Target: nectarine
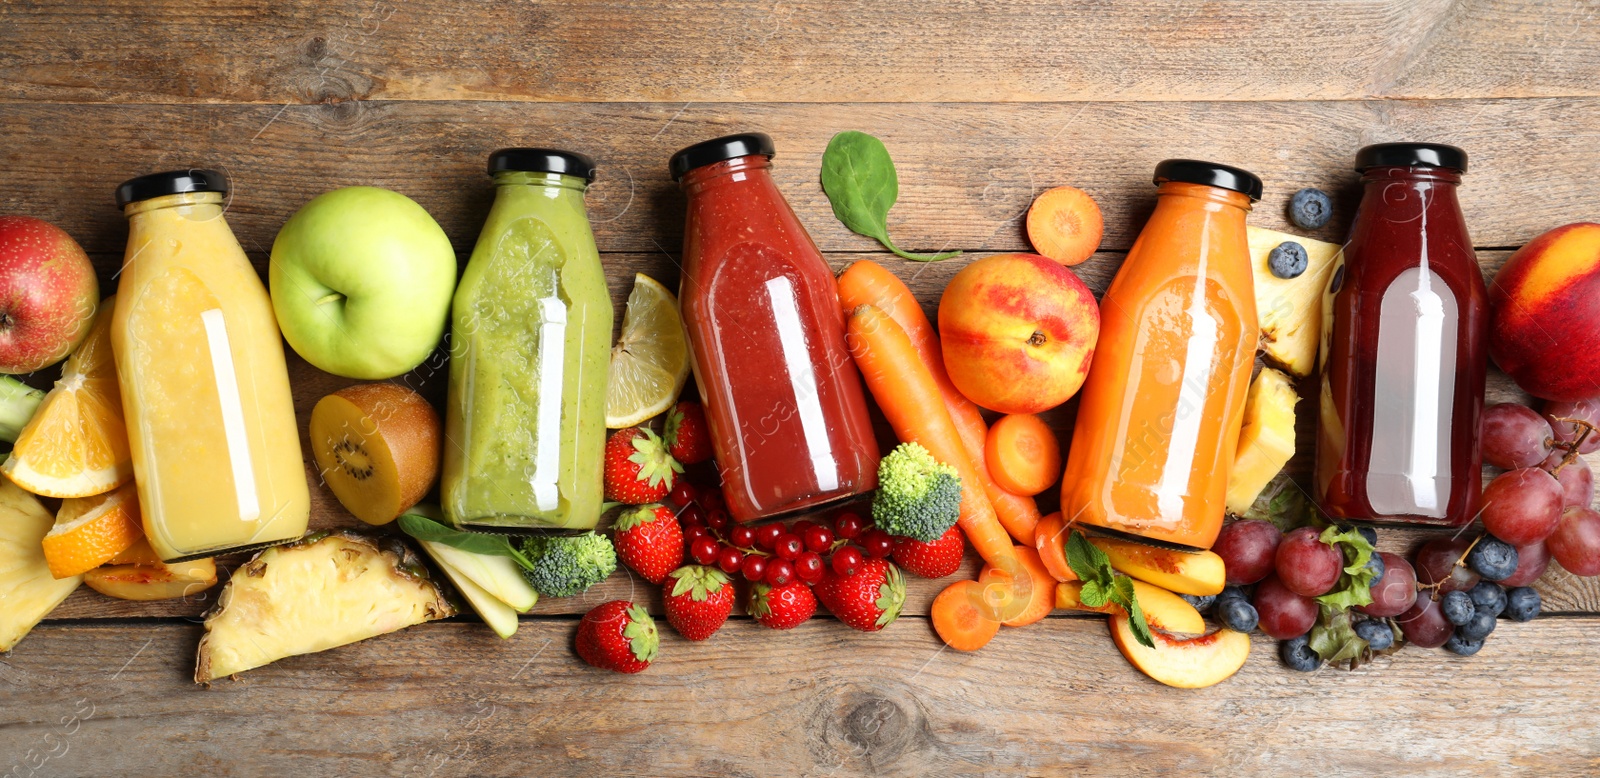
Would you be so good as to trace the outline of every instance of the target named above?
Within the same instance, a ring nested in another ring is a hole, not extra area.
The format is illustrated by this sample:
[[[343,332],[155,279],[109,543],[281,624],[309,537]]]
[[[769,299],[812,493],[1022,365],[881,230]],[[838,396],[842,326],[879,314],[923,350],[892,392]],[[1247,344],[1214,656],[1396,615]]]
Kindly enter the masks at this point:
[[[1572,402],[1600,395],[1600,223],[1575,223],[1549,230],[1515,252],[1495,277],[1488,291],[1491,310],[1488,350],[1495,363],[1526,391],[1543,399]]]
[[[1126,616],[1115,615],[1109,620],[1113,640],[1130,663],[1156,681],[1176,688],[1204,688],[1225,680],[1241,669],[1249,654],[1251,641],[1248,635],[1226,629],[1202,636],[1182,640],[1153,629],[1155,648],[1148,648],[1137,642]]]

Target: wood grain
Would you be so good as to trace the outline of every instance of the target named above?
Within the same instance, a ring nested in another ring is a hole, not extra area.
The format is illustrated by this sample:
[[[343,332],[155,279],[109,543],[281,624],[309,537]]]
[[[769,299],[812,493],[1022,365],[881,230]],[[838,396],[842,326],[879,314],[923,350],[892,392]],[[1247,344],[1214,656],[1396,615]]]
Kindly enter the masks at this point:
[[[367,99],[629,102],[944,102],[1246,100],[1562,96],[1598,94],[1600,43],[1593,3],[1582,0],[1425,0],[1317,0],[1284,6],[1246,0],[1067,4],[1045,0],[1000,3],[848,2],[807,1],[626,2],[457,3],[446,0],[230,1],[209,3],[122,0],[84,5],[59,0],[5,5],[0,20],[0,100],[132,103],[325,103]]]
[[[111,190],[126,177],[192,165],[224,168],[233,179],[228,219],[246,250],[265,255],[282,223],[312,196],[343,185],[391,187],[417,200],[437,218],[464,259],[477,237],[492,195],[482,167],[490,150],[509,145],[556,145],[591,153],[602,171],[588,198],[598,243],[603,252],[679,252],[684,198],[667,178],[666,161],[674,151],[693,142],[740,130],[761,129],[774,135],[779,153],[774,169],[780,186],[819,246],[828,251],[880,251],[874,240],[851,233],[834,218],[818,181],[820,154],[834,132],[857,128],[880,136],[898,160],[901,199],[888,220],[897,243],[911,250],[1025,251],[1022,218],[1035,195],[1052,185],[1075,184],[1097,198],[1106,218],[1105,250],[1127,250],[1155,202],[1150,173],[1161,158],[1190,156],[1237,164],[1260,174],[1269,192],[1250,217],[1257,226],[1284,228],[1286,199],[1302,186],[1319,186],[1337,195],[1336,219],[1315,236],[1340,242],[1359,198],[1350,164],[1358,146],[1395,139],[1445,140],[1466,147],[1473,163],[1459,194],[1476,246],[1512,248],[1561,223],[1596,219],[1592,167],[1578,162],[1600,156],[1600,134],[1572,130],[1600,124],[1600,99],[1403,102],[1197,103],[1117,103],[985,105],[568,104],[347,102],[312,106],[79,106],[16,104],[0,112],[0,152],[8,171],[0,185],[0,212],[30,214],[64,227],[91,252],[121,254],[127,236],[124,219],[111,203]],[[115,149],[84,163],[83,149]]]
[[[856,633],[836,623],[815,622],[778,634],[741,619],[702,645],[665,634],[658,662],[639,676],[622,676],[585,667],[569,650],[572,621],[537,621],[503,644],[475,625],[438,623],[316,655],[290,658],[204,690],[189,681],[199,628],[180,624],[46,625],[0,665],[7,703],[0,711],[0,758],[21,763],[28,753],[65,752],[47,762],[51,774],[96,775],[264,774],[321,775],[659,775],[1239,775],[1578,776],[1600,769],[1600,700],[1591,659],[1600,648],[1600,619],[1576,618],[1502,624],[1478,656],[1464,660],[1440,651],[1406,650],[1357,672],[1291,673],[1279,664],[1273,642],[1259,637],[1246,667],[1229,682],[1197,692],[1163,688],[1128,666],[1107,638],[1103,619],[1050,619],[1027,630],[1005,630],[981,653],[942,652],[925,619],[903,619],[879,634]]]

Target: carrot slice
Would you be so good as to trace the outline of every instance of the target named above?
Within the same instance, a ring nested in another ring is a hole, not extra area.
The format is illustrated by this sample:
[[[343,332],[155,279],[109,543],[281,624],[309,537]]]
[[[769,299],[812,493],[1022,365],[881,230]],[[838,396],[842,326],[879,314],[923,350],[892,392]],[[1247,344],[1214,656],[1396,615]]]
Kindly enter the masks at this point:
[[[1037,550],[1024,546],[1016,546],[1016,554],[1032,581],[1027,601],[1019,611],[1016,607],[1006,608],[998,612],[1017,614],[1001,622],[1006,626],[1013,627],[1025,626],[1041,620],[1055,608],[1055,588],[1058,581],[1044,565]],[[987,564],[979,578],[980,583],[994,580],[998,571]]]
[[[1103,218],[1097,203],[1085,192],[1072,186],[1059,186],[1046,191],[1038,196],[1030,207],[1027,218],[1027,231],[1030,241],[1037,252],[1067,266],[1077,265],[1091,256],[1100,244],[1103,232]]]
[[[990,476],[1003,488],[1013,493],[1030,497],[1045,491],[1059,479],[1063,472],[1059,444],[1055,434],[1043,420],[1032,414],[1011,414],[1003,417],[990,427],[986,438],[985,457]]]
[[[975,651],[986,645],[998,632],[1001,623],[988,618],[985,614],[986,608],[981,605],[982,587],[978,581],[964,581],[954,582],[938,595],[931,606],[931,620],[937,634],[949,647],[962,651]]]
[[[1037,527],[1036,536],[1036,549],[1045,568],[1058,582],[1078,581],[1076,574],[1072,571],[1065,558],[1064,548],[1069,530],[1060,512],[1056,512],[1042,518]]]

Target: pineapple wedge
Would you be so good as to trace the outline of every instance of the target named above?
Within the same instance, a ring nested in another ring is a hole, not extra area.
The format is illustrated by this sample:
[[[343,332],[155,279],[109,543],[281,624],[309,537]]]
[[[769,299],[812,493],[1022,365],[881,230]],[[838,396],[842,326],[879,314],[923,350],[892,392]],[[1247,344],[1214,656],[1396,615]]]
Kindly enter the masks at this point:
[[[1257,313],[1261,332],[1261,347],[1267,358],[1299,377],[1310,376],[1321,341],[1323,293],[1335,266],[1340,247],[1334,244],[1261,228],[1247,227],[1248,244],[1252,263]],[[1293,279],[1281,279],[1272,274],[1267,260],[1271,250],[1287,240],[1298,243],[1308,252],[1308,267],[1301,275]]]
[[[52,575],[43,553],[42,540],[55,523],[55,518],[36,498],[5,478],[0,478],[0,653],[11,651],[28,632],[76,589],[83,580],[81,575],[57,580]]]
[[[1226,509],[1236,515],[1241,515],[1250,508],[1258,495],[1292,457],[1295,451],[1295,406],[1299,399],[1289,376],[1273,368],[1263,368],[1249,388],[1242,427],[1226,496]]]
[[[314,534],[298,542],[267,549],[236,570],[219,597],[217,608],[207,615],[198,653],[195,680],[203,683],[258,667],[285,657],[322,651],[425,622],[455,615],[455,609],[430,579],[419,558],[401,542],[343,530]]]

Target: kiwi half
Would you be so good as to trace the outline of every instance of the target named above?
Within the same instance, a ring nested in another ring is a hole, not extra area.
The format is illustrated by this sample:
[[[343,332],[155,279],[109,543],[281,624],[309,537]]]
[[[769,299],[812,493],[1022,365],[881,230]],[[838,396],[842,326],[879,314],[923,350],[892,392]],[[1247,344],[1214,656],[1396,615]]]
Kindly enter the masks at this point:
[[[312,410],[309,428],[310,443],[322,478],[345,508],[365,523],[376,525],[388,523],[422,499],[434,485],[439,472],[441,427],[438,414],[426,400],[408,388],[389,383],[358,384],[323,397]]]

